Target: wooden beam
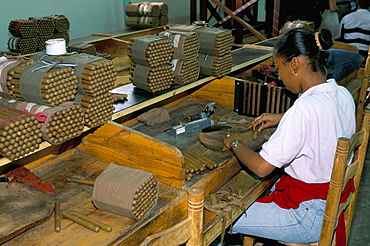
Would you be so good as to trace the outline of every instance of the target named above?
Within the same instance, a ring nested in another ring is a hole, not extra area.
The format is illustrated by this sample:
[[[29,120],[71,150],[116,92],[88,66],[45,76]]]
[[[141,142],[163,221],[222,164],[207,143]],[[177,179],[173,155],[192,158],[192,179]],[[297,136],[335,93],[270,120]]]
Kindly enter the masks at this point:
[[[272,36],[274,37],[279,35],[279,21],[280,5],[280,0],[274,0],[274,6],[273,15],[273,19]]]
[[[250,25],[239,17],[234,14],[233,13],[231,10],[217,0],[210,0],[219,7],[225,12],[242,25],[250,31],[258,38],[261,40],[266,40],[267,38],[259,32],[256,30]]]

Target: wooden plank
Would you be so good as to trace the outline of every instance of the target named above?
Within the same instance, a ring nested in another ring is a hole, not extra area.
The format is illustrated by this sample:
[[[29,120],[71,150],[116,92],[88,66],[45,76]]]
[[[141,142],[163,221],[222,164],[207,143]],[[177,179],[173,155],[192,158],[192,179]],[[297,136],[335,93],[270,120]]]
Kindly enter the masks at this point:
[[[148,236],[145,240],[141,245],[142,246],[146,246],[150,245],[154,246],[173,245],[175,243],[179,245],[184,243],[188,240],[191,235],[191,229],[192,219],[188,217],[184,220],[180,222],[176,225],[168,229],[158,233]]]
[[[82,144],[78,148],[86,154],[94,158],[107,162],[112,162],[116,164],[132,168],[145,170],[155,175],[160,182],[179,188],[184,188],[185,173],[183,168],[184,164],[184,158],[181,152],[173,146],[143,134],[130,128],[121,125],[114,122],[110,122],[103,125],[92,134],[85,137]]]
[[[170,186],[160,183],[158,204],[141,220],[135,220],[96,209],[93,205],[91,199],[93,187],[92,186],[66,182],[66,178],[71,176],[76,177],[94,179],[104,170],[108,163],[87,156],[79,150],[74,149],[59,156],[39,165],[34,166],[31,171],[41,178],[41,182],[51,183],[55,186],[57,193],[54,198],[61,202],[61,212],[72,209],[89,216],[113,227],[113,231],[109,233],[101,230],[98,234],[66,219],[62,219],[62,230],[58,233],[54,231],[54,221],[52,219],[41,225],[26,232],[3,245],[107,245],[114,242],[119,238],[129,235],[135,235],[136,240],[143,240],[146,236],[168,228],[185,218],[187,214],[186,205],[186,191],[180,190]],[[145,227],[143,234],[141,239],[136,233],[141,227]],[[156,222],[156,217],[160,218]]]
[[[220,106],[228,108],[233,109],[234,105],[234,94],[235,82],[235,78],[225,76],[225,77],[212,81],[212,83],[208,83],[192,93],[191,95],[196,101],[206,103],[213,102],[217,102],[216,106]]]

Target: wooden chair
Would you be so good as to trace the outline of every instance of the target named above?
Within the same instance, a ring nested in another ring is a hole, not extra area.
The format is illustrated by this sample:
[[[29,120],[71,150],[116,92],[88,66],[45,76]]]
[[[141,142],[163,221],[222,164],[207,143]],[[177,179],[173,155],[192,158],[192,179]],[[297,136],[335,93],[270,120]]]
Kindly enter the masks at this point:
[[[197,187],[193,187],[188,189],[188,217],[174,226],[168,229],[158,233],[150,235],[144,240],[141,246],[164,246],[162,245],[171,246],[177,246],[186,243],[187,246],[202,246],[203,222],[204,194],[204,190]]]
[[[361,89],[359,90],[359,94],[357,102],[357,106],[356,110],[357,110],[356,114],[356,118],[357,130],[359,129],[360,124],[363,117],[364,108],[366,100],[367,90],[369,86],[370,74],[370,45],[368,51],[368,56],[367,56],[364,69],[359,71],[358,76],[360,78],[362,78]]]
[[[370,111],[365,111],[364,114],[361,130],[356,132],[350,139],[346,138],[339,138],[338,140],[335,159],[329,187],[327,202],[325,210],[324,219],[319,242],[311,244],[291,244],[280,242],[285,245],[299,246],[308,245],[315,245],[326,246],[335,245],[334,234],[339,215],[344,211],[346,238],[347,242],[349,235],[357,196],[368,146],[370,126]],[[341,203],[340,204],[341,194],[349,179],[353,179],[354,183],[355,191],[349,196],[345,202]],[[254,243],[253,237],[245,236],[243,246],[252,246]],[[352,163],[347,166],[347,161],[353,151],[354,157]]]

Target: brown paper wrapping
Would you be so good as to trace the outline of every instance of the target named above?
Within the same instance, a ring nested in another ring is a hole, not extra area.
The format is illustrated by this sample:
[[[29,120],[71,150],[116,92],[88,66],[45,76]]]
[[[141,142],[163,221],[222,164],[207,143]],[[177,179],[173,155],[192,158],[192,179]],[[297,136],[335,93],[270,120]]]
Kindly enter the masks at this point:
[[[95,181],[92,198],[93,204],[99,209],[120,215],[135,219],[140,219],[157,203],[158,197],[158,183],[156,177],[151,173],[138,169],[134,169],[118,165],[114,163],[110,163],[108,167],[99,175]]]
[[[199,48],[200,46],[197,34],[194,32],[178,32],[165,31],[158,34],[161,37],[168,37],[171,41],[173,45],[174,49],[174,53],[173,58],[176,59],[189,59],[194,58],[198,56]]]

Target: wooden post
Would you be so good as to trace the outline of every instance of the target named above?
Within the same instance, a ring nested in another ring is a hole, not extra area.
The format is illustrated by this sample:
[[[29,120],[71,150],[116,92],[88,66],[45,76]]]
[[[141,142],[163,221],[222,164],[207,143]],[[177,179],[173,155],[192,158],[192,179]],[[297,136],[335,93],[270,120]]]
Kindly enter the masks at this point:
[[[335,229],[339,207],[339,202],[343,186],[343,181],[345,173],[345,168],[341,165],[345,165],[348,158],[348,153],[350,144],[350,140],[345,138],[339,138],[337,144],[335,160],[331,177],[329,190],[328,195],[331,199],[327,200],[327,201],[320,239],[320,245],[331,245],[332,241],[333,234],[331,234]]]
[[[280,0],[274,0],[274,6],[273,15],[273,19],[272,36],[274,37],[279,35],[279,22],[280,6]]]
[[[202,188],[194,187],[193,187],[188,190],[188,217],[192,219],[192,221],[191,236],[186,245],[189,246],[200,246],[202,245],[203,223],[203,218],[204,196],[204,191]]]
[[[362,123],[362,121],[364,114],[364,108],[366,100],[367,90],[369,86],[370,72],[370,46],[368,50],[368,55],[365,64],[364,72],[363,77],[362,84],[359,95],[358,100],[356,112],[356,130],[359,131]]]
[[[198,20],[197,17],[197,1],[195,0],[190,0],[190,23],[191,25],[194,21]]]

